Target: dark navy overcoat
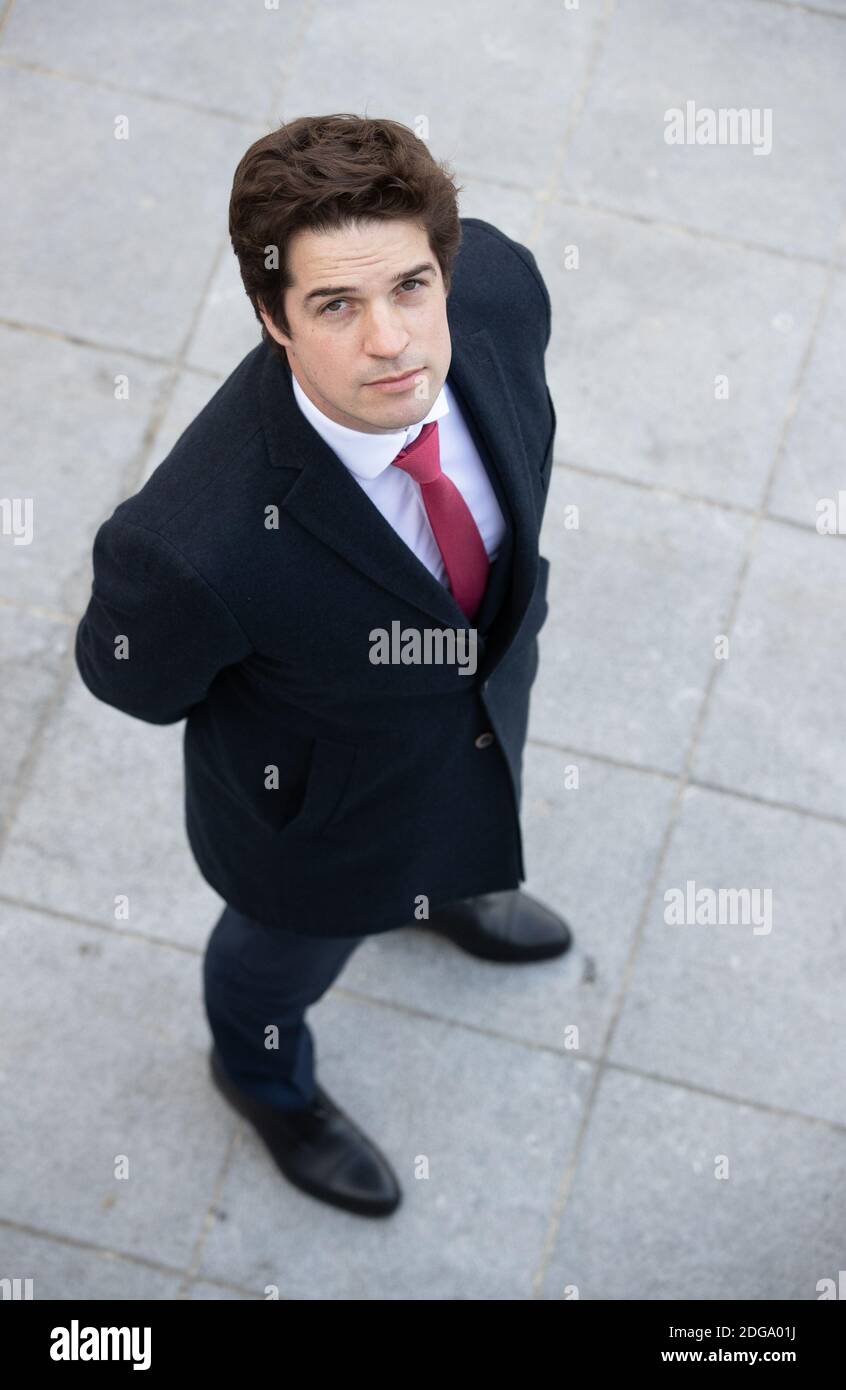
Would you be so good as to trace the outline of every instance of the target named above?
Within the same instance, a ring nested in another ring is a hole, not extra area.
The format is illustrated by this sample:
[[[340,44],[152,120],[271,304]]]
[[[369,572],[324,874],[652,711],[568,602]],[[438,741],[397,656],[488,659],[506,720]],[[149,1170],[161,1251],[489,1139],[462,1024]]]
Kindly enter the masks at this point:
[[[547,615],[548,558],[539,555],[539,533],[551,472],[556,419],[543,365],[551,324],[549,296],[531,251],[481,219],[465,218],[446,311],[453,345],[448,377],[498,498],[508,528],[477,617],[477,671],[470,677],[459,663],[373,664],[371,632],[470,628],[452,596],[403,542],[296,405],[288,367],[262,342],[241,361],[136,494],[120,503],[94,536],[92,596],[77,629],[75,655],[81,678],[95,697],[139,719],[162,725],[184,720],[185,828],[204,879],[230,904],[267,925],[326,936],[368,934],[404,925],[449,900],[518,886],[525,876],[520,820],[522,766],[530,693],[538,669],[538,633]]]

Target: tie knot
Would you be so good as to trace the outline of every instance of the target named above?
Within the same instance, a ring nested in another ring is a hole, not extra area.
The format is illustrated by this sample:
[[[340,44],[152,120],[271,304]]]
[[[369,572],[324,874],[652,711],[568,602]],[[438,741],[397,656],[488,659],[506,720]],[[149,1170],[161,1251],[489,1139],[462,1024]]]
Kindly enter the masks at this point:
[[[437,421],[431,421],[423,426],[417,437],[397,455],[392,464],[404,470],[420,485],[431,482],[441,475],[437,426]]]

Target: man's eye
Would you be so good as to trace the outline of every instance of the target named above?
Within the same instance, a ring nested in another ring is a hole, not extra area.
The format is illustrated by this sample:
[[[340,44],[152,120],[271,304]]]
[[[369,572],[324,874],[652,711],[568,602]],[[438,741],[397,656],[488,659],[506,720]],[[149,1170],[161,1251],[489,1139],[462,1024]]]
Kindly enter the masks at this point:
[[[346,303],[344,299],[336,299],[326,304],[320,311],[321,315],[325,315],[331,310],[333,306]],[[404,282],[399,288],[403,289],[410,284],[419,287],[424,286],[426,282],[420,279],[412,278]],[[329,317],[341,315],[335,313],[329,313]]]

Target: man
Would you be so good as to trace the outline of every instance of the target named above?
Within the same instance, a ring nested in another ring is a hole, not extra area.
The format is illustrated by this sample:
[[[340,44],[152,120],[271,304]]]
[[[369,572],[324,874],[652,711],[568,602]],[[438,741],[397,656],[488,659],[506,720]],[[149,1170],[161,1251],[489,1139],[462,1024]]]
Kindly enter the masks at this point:
[[[210,1070],[222,1093],[256,1126],[285,1176],[320,1200],[369,1216],[395,1211],[402,1193],[388,1160],[317,1083],[306,1009],[326,991],[365,936],[407,925],[436,931],[481,959],[518,962],[558,956],[571,944],[567,923],[518,888],[525,875],[519,817],[529,694],[538,666],[537,634],[546,616],[547,560],[537,550],[551,470],[555,415],[543,372],[551,305],[532,253],[482,220],[458,218],[456,187],[420,139],[399,123],[340,115],[296,120],[251,145],[235,171],[229,232],[263,339],[227,379],[138,493],[120,504],[95,536],[93,593],[77,633],[76,658],[83,681],[102,700],[152,724],[183,720],[187,836],[201,872],[226,902],[204,954],[205,1003],[213,1038]]]

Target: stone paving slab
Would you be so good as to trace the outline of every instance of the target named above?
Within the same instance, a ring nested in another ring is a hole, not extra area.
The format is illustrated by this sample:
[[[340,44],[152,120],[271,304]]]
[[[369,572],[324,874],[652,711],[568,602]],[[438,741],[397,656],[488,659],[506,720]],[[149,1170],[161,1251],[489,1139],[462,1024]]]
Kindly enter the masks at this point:
[[[554,305],[560,305],[547,358],[548,378],[557,410],[555,459],[583,468],[752,510],[759,506],[782,432],[786,403],[795,384],[827,281],[821,266],[731,245],[665,226],[556,203],[550,205],[537,248]],[[576,248],[579,269],[568,268],[566,248]]]
[[[846,628],[846,550],[839,536],[819,536],[815,531],[765,522],[758,533],[732,636],[729,657],[721,662],[692,770],[698,778],[846,821],[846,760],[844,754],[842,713],[846,704],[846,649],[839,636]]]
[[[843,214],[844,148],[840,135],[846,115],[846,29],[824,6],[742,3],[732,0],[624,0],[617,4],[562,175],[559,191],[564,195],[625,211],[636,216],[695,227],[729,240],[754,242],[798,256],[829,256]],[[756,144],[666,144],[665,111],[684,108],[688,100],[714,111],[745,108],[771,112],[771,143],[762,117],[757,147],[771,152],[757,155]]]
[[[549,615],[541,632],[541,666],[532,699],[532,735],[550,743],[562,742],[631,764],[678,774],[682,769],[715,660],[715,639],[724,629],[751,525],[749,517],[697,502],[681,500],[666,492],[622,485],[574,470],[560,469],[552,478],[539,549],[551,560],[548,584]]]
[[[846,828],[796,813],[689,786],[648,913],[645,930],[609,1057],[622,1064],[743,1099],[846,1125],[846,1096],[840,1040],[846,1031],[846,1001],[842,984],[846,967],[846,918],[839,886],[846,857]],[[730,902],[715,922],[703,910],[700,921],[666,922],[666,893],[672,889],[686,895],[688,881],[698,890],[747,889],[750,911],[733,911]]]
[[[127,90],[98,85],[6,66],[0,106],[4,128],[15,130],[15,139],[4,143],[0,163],[4,184],[26,187],[27,198],[10,200],[6,211],[4,317],[42,330],[76,336],[118,352],[124,346],[138,353],[176,355],[203,295],[226,229],[226,209],[233,170],[245,148],[261,134],[261,128],[181,107],[176,114],[166,103],[133,95]],[[32,237],[45,238],[39,211],[45,207],[60,209],[61,245],[74,248],[49,275],[32,275]],[[57,112],[74,137],[57,146],[52,134]],[[127,116],[129,139],[115,139],[115,121]],[[178,123],[179,139],[172,138],[174,120]],[[106,25],[114,44],[115,30]]]
[[[753,1106],[737,1106],[718,1098],[668,1086],[647,1077],[608,1071],[603,1077],[571,1192],[545,1275],[544,1298],[581,1298],[605,1300],[815,1300],[820,1279],[835,1279],[842,1264],[842,1234],[846,1209],[842,1179],[846,1150],[844,1131]]]
[[[842,277],[835,277],[814,344],[796,412],[790,423],[786,443],[774,481],[768,507],[770,513],[816,529],[821,522],[820,503],[824,498],[836,503],[844,482],[842,460],[846,451],[846,393],[842,387],[846,362],[846,285]],[[846,514],[838,520],[841,534],[846,529]],[[840,498],[840,513],[846,508],[846,499]]]

